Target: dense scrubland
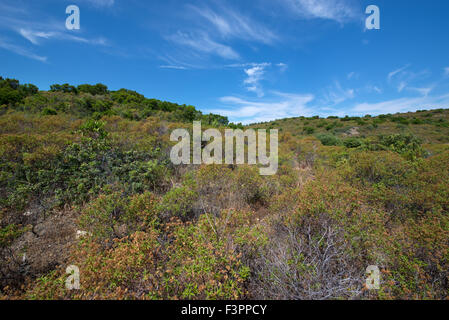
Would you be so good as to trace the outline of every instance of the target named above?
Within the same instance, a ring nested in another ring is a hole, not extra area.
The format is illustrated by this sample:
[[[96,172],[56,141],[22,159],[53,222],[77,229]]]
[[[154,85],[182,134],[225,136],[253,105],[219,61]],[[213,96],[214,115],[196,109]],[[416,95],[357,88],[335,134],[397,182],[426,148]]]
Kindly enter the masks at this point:
[[[449,110],[433,110],[391,115],[337,118],[303,117],[256,124],[249,127],[280,129],[279,171],[274,176],[260,176],[258,167],[243,165],[174,166],[170,161],[170,132],[177,127],[192,128],[192,120],[202,120],[203,127],[236,128],[242,126],[228,123],[227,118],[217,115],[204,115],[193,107],[150,99],[130,90],[109,91],[105,85],[53,85],[50,91],[40,91],[34,85],[21,85],[17,80],[0,79],[0,298],[5,299],[448,299],[449,289]],[[381,289],[367,291],[365,270],[371,264],[381,268]],[[67,265],[79,266],[81,286],[80,290],[66,290]]]

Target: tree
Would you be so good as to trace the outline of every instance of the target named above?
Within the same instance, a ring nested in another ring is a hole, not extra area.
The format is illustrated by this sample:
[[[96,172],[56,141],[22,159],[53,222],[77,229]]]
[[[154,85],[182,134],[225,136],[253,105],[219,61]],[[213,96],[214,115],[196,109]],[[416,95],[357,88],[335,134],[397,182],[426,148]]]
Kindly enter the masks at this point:
[[[77,88],[67,83],[66,83],[62,85],[58,84],[54,84],[50,86],[50,91],[54,92],[73,93],[77,94],[78,92]]]
[[[89,93],[93,95],[105,95],[109,93],[108,88],[106,85],[99,83],[95,85],[85,84],[79,85],[77,88],[79,92]]]

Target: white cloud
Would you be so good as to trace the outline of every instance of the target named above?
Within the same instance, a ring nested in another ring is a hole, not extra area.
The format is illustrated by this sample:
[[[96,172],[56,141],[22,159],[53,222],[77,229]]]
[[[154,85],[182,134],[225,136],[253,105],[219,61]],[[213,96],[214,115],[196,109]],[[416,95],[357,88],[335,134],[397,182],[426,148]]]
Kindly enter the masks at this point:
[[[336,21],[342,23],[356,18],[357,14],[352,1],[344,0],[281,0],[292,10],[301,17],[309,19],[316,18],[327,19]]]
[[[109,7],[114,5],[115,1],[113,0],[84,0],[84,1],[89,3],[93,5],[93,6],[100,7]]]
[[[351,88],[347,89],[343,88],[337,80],[334,85],[327,88],[327,89],[323,96],[321,103],[328,106],[331,105],[337,105],[349,99],[351,99],[355,97],[355,90]]]
[[[278,37],[270,30],[257,22],[252,20],[248,17],[243,15],[229,7],[221,6],[217,12],[209,8],[201,8],[194,6],[189,6],[194,12],[211,24],[222,37],[227,39],[234,38],[269,44],[273,43]]]
[[[274,64],[267,62],[261,63],[254,63],[232,64],[228,65],[225,67],[243,69],[244,74],[245,72],[246,77],[243,82],[244,86],[248,91],[256,93],[259,98],[265,95],[261,82],[265,79],[265,75],[269,68],[274,67],[278,67],[281,73],[285,71],[288,67],[288,65],[284,63],[278,63]]]
[[[288,66],[287,64],[283,63],[279,63],[275,65],[278,67],[279,67],[281,72],[283,72],[287,70]]]
[[[38,39],[41,38],[48,39],[54,36],[56,34],[53,32],[37,32],[26,29],[21,28],[19,31],[20,35],[21,35],[32,43],[36,45],[40,43],[39,42]]]
[[[102,37],[89,39],[81,37],[64,34],[61,34],[59,39],[63,40],[67,40],[84,43],[93,45],[106,46],[109,44],[108,40]]]
[[[239,59],[239,54],[230,47],[219,43],[211,39],[207,33],[203,32],[191,33],[187,33],[179,32],[166,38],[178,44],[188,46],[199,52],[218,55],[223,58],[232,60]]]
[[[388,74],[388,77],[387,77],[389,81],[391,81],[395,75],[399,74],[409,67],[411,65],[407,65],[403,67],[398,69],[394,70]]]
[[[423,96],[428,96],[433,89],[435,87],[426,87],[422,88],[414,87],[408,87],[407,90],[416,92],[422,95]]]
[[[24,48],[10,43],[4,42],[4,41],[0,39],[0,48],[2,48],[20,55],[23,56],[42,62],[46,62],[48,58],[44,56],[40,56],[33,53]]]
[[[190,69],[201,69],[205,67],[202,65],[186,63],[186,62],[170,55],[160,55],[159,54],[158,59],[162,60],[164,63],[161,67],[169,68],[173,69],[176,68],[180,70],[183,69],[185,70]]]
[[[163,65],[159,66],[159,68],[164,69],[169,69],[182,70],[186,70],[187,68],[183,66],[171,65]]]
[[[19,31],[20,35],[34,44],[39,44],[38,38],[41,38],[48,39],[54,36],[55,33],[53,32],[41,32],[37,31],[37,32],[25,29],[20,29]]]
[[[82,37],[72,35],[67,33],[61,32],[53,32],[35,31],[28,29],[21,28],[18,31],[20,35],[21,35],[32,43],[36,45],[40,45],[40,39],[48,39],[65,40],[79,42],[94,45],[107,45],[108,41],[103,38],[96,38],[90,39]]]
[[[409,98],[403,98],[391,100],[375,103],[363,103],[355,105],[352,109],[350,109],[352,113],[359,114],[363,114],[369,112],[374,114],[403,112],[414,111],[421,109],[426,109],[447,108],[449,104],[449,94],[440,96],[434,97],[423,96],[425,97]]]
[[[225,115],[229,117],[231,121],[241,122],[245,124],[251,123],[268,121],[276,119],[299,116],[302,115],[311,115],[313,110],[308,107],[309,103],[314,100],[314,96],[309,94],[302,95],[278,92],[272,92],[273,96],[269,99],[260,99],[256,101],[232,96],[228,96],[220,98],[220,102],[223,104],[223,108],[211,111],[213,112]]]
[[[413,87],[409,89],[409,85],[425,78],[431,74],[428,70],[424,70],[419,72],[415,72],[407,70],[411,65],[407,65],[403,67],[395,70],[389,73],[387,77],[389,83],[396,88],[399,93],[403,92],[404,89],[415,91],[425,92],[428,91],[427,88],[422,88],[424,90],[416,90],[420,88]]]
[[[408,82],[402,81],[399,83],[397,90],[398,88],[398,92],[402,92],[405,87],[406,89],[407,83]]]
[[[265,71],[265,69],[271,65],[270,63],[260,63],[258,64],[253,64],[252,67],[248,68],[249,69],[244,69],[244,71],[247,76],[247,77],[244,81],[244,86],[245,84],[247,90],[256,93],[258,97],[263,97],[264,95],[260,82],[263,78]]]

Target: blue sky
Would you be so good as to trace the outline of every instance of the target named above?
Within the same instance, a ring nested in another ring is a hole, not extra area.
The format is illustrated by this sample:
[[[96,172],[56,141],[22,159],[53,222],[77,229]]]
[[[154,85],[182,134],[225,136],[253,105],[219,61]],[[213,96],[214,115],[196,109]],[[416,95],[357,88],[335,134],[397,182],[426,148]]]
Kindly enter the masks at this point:
[[[126,88],[138,91],[148,97],[194,105],[204,112],[214,112],[229,116],[232,121],[248,123],[295,116],[364,115],[449,107],[449,0],[377,0],[367,1],[345,0],[242,0],[200,1],[156,0],[148,1],[126,0],[42,0],[38,1],[0,0],[0,75],[36,84],[44,91],[53,83],[104,83],[112,90]],[[381,30],[365,30],[365,9],[372,3],[380,8]],[[65,29],[66,7],[74,3],[80,8],[81,30]]]

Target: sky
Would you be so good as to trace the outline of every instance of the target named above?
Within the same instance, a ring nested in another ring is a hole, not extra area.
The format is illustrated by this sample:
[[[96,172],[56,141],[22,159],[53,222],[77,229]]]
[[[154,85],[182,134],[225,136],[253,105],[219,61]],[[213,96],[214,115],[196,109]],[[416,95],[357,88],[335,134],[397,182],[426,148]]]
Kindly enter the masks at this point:
[[[127,0],[0,0],[0,76],[19,79],[22,83],[32,83],[46,91],[53,83],[69,83],[74,85],[104,83],[112,90],[125,88],[137,91],[147,97],[195,106],[204,113],[212,112],[228,116],[232,122],[252,123],[297,116],[361,116],[449,107],[449,0],[248,0],[153,0],[149,1]],[[80,30],[66,29],[66,8],[74,4],[80,9]],[[380,11],[380,29],[367,29],[365,21],[369,15],[365,12],[368,5],[377,5]]]

